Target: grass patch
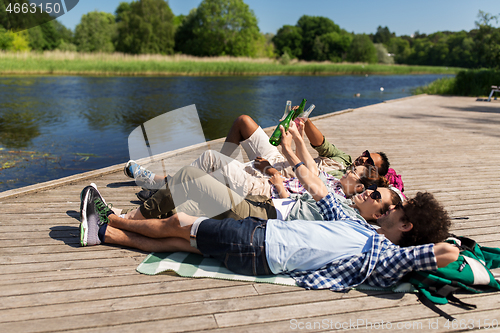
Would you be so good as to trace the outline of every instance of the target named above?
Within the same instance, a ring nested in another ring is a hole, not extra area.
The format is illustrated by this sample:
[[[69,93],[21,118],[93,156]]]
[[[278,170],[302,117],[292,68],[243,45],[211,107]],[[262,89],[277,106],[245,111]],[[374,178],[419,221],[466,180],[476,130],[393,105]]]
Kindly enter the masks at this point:
[[[461,69],[444,67],[371,64],[353,63],[312,62],[294,61],[288,64],[281,64],[278,60],[270,59],[235,58],[231,57],[214,57],[200,58],[182,55],[171,56],[153,55],[128,55],[116,53],[112,54],[86,54],[70,52],[54,52],[39,53],[0,53],[0,74],[6,75],[13,74],[101,75],[191,75],[195,76],[212,75],[339,75],[384,74],[455,74]]]
[[[466,96],[472,96],[477,97],[484,96],[488,96],[491,90],[492,85],[500,86],[500,71],[488,69],[482,69],[478,70],[466,70],[461,71],[453,78],[442,78],[435,81],[426,86],[415,89],[414,94],[422,94],[422,93],[443,95]]]
[[[451,78],[444,78],[438,79],[425,86],[416,88],[412,93],[416,95],[421,94],[446,95],[453,95],[452,92],[454,88],[455,82],[455,77]]]

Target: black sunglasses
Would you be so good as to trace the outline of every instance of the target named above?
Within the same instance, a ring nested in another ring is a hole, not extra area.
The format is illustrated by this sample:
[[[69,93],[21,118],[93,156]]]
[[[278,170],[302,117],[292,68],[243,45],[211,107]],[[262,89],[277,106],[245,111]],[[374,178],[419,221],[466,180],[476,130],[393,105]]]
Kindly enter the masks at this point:
[[[370,193],[370,197],[374,200],[380,200],[382,198],[381,193],[376,189],[378,188],[376,184],[373,184],[366,189],[368,190],[372,190],[372,193]]]
[[[361,155],[361,157],[366,158],[367,158],[363,165],[369,165],[374,166],[374,162],[372,158],[371,157],[370,152],[367,150],[365,150]]]
[[[359,166],[375,166],[374,162],[368,150],[366,150],[354,161],[354,165]],[[361,161],[361,159],[364,159],[364,161]]]

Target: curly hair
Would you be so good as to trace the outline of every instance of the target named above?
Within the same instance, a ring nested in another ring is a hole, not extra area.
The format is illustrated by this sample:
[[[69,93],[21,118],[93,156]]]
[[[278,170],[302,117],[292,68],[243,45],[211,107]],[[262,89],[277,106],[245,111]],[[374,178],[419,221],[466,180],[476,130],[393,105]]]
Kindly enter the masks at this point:
[[[446,210],[435,198],[431,193],[425,192],[418,192],[414,198],[408,200],[403,207],[407,221],[413,224],[413,228],[409,231],[403,233],[399,243],[402,247],[442,242],[448,237],[451,221]]]

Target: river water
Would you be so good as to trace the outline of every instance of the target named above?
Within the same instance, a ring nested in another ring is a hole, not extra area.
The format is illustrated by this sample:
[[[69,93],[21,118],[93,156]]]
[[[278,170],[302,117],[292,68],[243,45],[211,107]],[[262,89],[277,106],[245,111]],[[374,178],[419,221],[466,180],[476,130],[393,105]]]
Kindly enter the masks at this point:
[[[263,127],[274,126],[282,115],[286,101],[290,100],[297,106],[304,97],[316,107],[311,116],[364,106],[411,95],[411,90],[440,78],[445,75],[371,75],[367,76],[286,76],[200,77],[102,77],[80,76],[34,76],[0,77],[0,192],[125,162],[129,159],[128,138],[130,133],[144,122],[170,111],[195,103],[205,138],[209,140],[225,136],[235,118],[242,114],[249,114]]]

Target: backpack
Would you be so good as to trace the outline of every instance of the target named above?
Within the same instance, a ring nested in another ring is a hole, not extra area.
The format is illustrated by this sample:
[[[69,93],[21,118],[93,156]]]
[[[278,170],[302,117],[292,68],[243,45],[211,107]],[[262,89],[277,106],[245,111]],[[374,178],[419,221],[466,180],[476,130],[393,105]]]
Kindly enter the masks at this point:
[[[445,267],[437,269],[435,272],[427,271],[414,271],[407,276],[408,281],[418,290],[418,297],[421,302],[435,312],[449,320],[455,319],[434,305],[451,303],[467,309],[476,308],[475,304],[469,304],[461,301],[453,294],[460,292],[480,293],[500,290],[500,283],[496,279],[500,280],[500,276],[495,276],[491,270],[500,267],[500,248],[483,247],[479,245],[472,239],[465,237],[458,237],[453,235],[446,240],[446,242],[457,245],[460,249],[459,258]]]

